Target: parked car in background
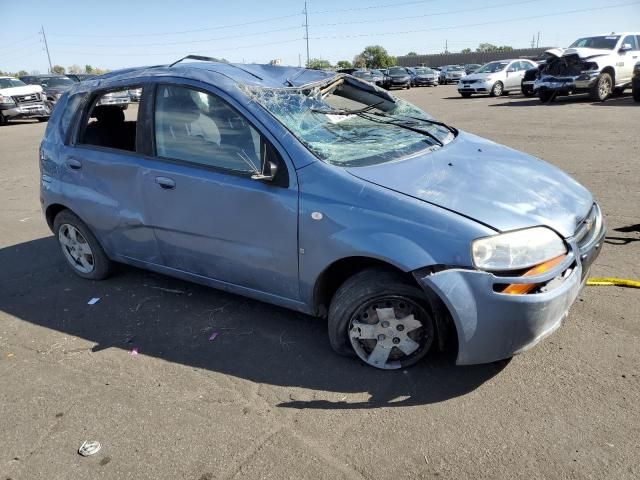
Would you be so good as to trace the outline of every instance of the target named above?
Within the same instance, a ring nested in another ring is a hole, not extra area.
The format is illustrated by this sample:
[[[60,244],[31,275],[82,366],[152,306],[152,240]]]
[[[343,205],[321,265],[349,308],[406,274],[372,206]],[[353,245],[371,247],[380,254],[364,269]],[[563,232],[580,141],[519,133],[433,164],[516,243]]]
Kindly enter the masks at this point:
[[[526,70],[533,68],[535,65],[533,61],[521,59],[512,59],[508,60],[501,60],[488,63],[477,70],[473,74],[462,77],[458,84],[458,91],[462,97],[468,98],[473,94],[488,94],[491,96],[500,96],[508,93],[511,91],[517,91],[521,89],[521,82]]]
[[[446,66],[443,66],[440,72],[439,83],[445,85],[451,83],[457,83],[466,73],[463,66],[456,65],[450,65]]]
[[[142,93],[142,89],[140,88],[135,88],[137,89],[132,89],[128,91],[129,96],[131,102],[139,102],[141,98]]]
[[[632,82],[632,91],[633,97],[636,102],[640,102],[640,62],[637,62],[634,67],[633,77]]]
[[[38,85],[28,85],[16,78],[5,76],[0,76],[0,125],[5,125],[9,120],[25,118],[33,118],[39,121],[45,121],[49,118],[50,110],[46,104],[46,95],[43,91],[42,87]]]
[[[62,75],[32,75],[20,77],[23,82],[33,85],[40,85],[43,89],[46,95],[49,108],[52,109],[64,92],[68,90],[77,83],[66,76]]]
[[[67,73],[66,76],[76,82],[84,81],[90,79],[91,79],[96,77],[96,75],[90,74],[73,74]]]
[[[122,109],[127,109],[129,104],[132,100],[130,94],[131,90],[121,90],[107,93],[101,97],[99,101],[99,105],[112,105],[117,106]],[[132,90],[138,90],[137,88]]]
[[[382,86],[383,81],[384,77],[381,73],[375,73],[371,70],[358,70],[354,72],[353,71],[352,75],[357,78],[364,80],[375,85]]]
[[[635,63],[640,56],[640,32],[632,33],[617,33],[580,38],[572,44],[559,55],[549,60],[541,70],[540,75],[534,86],[539,98],[543,102],[547,102],[559,95],[568,95],[576,93],[588,93],[594,101],[604,101],[613,93],[621,93],[630,86]]]
[[[103,75],[100,82],[79,82],[59,100],[40,147],[40,198],[45,218],[70,269],[80,277],[97,281],[109,276],[114,260],[326,318],[329,340],[336,353],[355,356],[377,369],[399,369],[412,365],[451,339],[458,364],[488,363],[526,351],[558,328],[583,287],[604,240],[605,230],[601,211],[588,190],[555,166],[441,123],[413,105],[352,76],[330,72],[269,65],[239,65],[207,61],[118,71]],[[99,102],[109,92],[138,88],[148,89],[135,118],[126,119],[121,109]]]
[[[479,64],[465,64],[464,67],[465,73],[468,75],[474,72],[483,65]]]
[[[404,88],[408,89],[411,88],[412,79],[410,71],[405,67],[396,66],[390,67],[387,71],[388,75],[390,78],[390,83],[389,88]]]
[[[413,86],[438,86],[439,81],[437,73],[433,70],[427,67],[416,67],[414,70],[414,75],[412,79]]]
[[[382,80],[379,84],[376,80],[376,85],[380,86],[386,89],[389,89],[391,84],[391,78],[386,72],[386,70],[378,69],[372,69],[371,71],[375,76],[379,76]]]

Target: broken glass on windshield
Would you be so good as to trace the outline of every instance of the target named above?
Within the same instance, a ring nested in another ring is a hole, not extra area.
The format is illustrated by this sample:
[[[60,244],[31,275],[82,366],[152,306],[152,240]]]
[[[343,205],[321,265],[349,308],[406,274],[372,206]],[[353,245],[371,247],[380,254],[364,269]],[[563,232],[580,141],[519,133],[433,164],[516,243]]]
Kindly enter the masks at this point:
[[[300,88],[284,88],[278,89],[243,86],[250,98],[260,104],[288,129],[313,153],[320,159],[331,164],[343,166],[362,166],[383,163],[444,146],[452,140],[456,133],[455,129],[434,121],[422,111],[404,100],[392,97],[385,91],[348,77],[343,77],[328,83]]]

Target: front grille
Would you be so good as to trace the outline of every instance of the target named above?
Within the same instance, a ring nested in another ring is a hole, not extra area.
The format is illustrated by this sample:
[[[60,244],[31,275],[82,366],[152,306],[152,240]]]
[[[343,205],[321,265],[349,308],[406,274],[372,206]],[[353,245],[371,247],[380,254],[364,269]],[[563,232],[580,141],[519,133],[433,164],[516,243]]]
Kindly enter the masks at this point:
[[[40,96],[37,92],[33,94],[29,94],[23,95],[13,96],[14,101],[18,104],[23,105],[35,104],[40,103]]]
[[[594,205],[585,219],[578,225],[574,237],[579,249],[582,250],[590,245],[590,244],[596,237],[599,234],[602,227],[602,223],[601,212],[597,204]]]
[[[463,84],[466,85],[475,83],[479,81],[480,80],[474,79],[472,80],[463,80]]]

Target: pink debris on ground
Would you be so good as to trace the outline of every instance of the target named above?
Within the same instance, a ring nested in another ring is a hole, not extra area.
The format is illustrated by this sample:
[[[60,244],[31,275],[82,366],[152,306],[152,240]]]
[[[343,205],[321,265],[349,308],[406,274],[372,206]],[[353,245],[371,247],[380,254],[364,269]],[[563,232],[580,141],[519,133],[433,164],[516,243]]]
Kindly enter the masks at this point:
[[[130,355],[133,356],[137,356],[138,354],[138,347],[133,348],[130,352]]]

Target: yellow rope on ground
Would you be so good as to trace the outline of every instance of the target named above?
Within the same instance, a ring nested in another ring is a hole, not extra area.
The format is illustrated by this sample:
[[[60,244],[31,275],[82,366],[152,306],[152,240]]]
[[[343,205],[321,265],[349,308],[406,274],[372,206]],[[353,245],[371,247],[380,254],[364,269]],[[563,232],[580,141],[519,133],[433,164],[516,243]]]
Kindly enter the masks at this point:
[[[640,288],[640,281],[634,280],[609,277],[605,278],[588,278],[586,285],[591,286],[617,286],[635,288]]]

